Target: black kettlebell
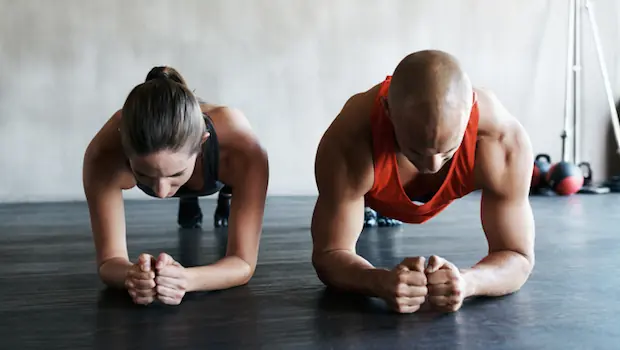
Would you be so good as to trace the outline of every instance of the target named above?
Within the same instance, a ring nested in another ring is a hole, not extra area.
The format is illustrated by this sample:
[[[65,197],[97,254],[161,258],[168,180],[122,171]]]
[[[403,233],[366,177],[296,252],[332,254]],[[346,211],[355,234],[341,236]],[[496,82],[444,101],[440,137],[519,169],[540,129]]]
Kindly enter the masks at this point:
[[[548,171],[551,167],[551,157],[547,154],[538,154],[535,159],[534,164],[535,169],[534,172],[538,178],[534,183],[536,184],[536,188],[548,188],[548,183],[546,179]]]
[[[584,182],[583,187],[592,185],[592,171],[589,162],[582,162],[578,164],[578,166],[581,170],[583,174],[584,180]]]

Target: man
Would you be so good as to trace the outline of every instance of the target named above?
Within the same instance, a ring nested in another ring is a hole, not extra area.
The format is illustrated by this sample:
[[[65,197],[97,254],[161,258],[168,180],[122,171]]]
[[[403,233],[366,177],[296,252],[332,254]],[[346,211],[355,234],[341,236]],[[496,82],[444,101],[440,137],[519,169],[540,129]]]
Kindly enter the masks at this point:
[[[473,296],[499,296],[518,291],[529,277],[534,265],[534,223],[528,195],[533,165],[533,156],[530,142],[525,130],[490,91],[474,88],[454,57],[447,53],[435,50],[425,50],[408,55],[399,63],[392,76],[369,90],[352,96],[322,137],[316,156],[315,173],[319,194],[312,218],[313,263],[319,278],[328,286],[381,298],[397,312],[413,313],[426,301],[439,310],[449,312],[458,310],[466,298]],[[476,190],[481,190],[481,221],[489,246],[489,253],[471,268],[460,268],[438,256],[407,258],[391,270],[374,267],[355,252],[355,245],[363,226],[365,204],[387,217],[407,223],[424,223],[438,214],[453,201]]]

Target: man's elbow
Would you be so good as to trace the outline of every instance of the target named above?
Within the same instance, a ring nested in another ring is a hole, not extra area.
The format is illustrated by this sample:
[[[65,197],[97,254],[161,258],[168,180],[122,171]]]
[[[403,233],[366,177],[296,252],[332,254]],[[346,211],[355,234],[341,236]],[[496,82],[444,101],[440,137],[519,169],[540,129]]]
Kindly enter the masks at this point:
[[[526,276],[526,280],[531,275],[534,269],[535,265],[535,254],[532,252],[528,254],[522,254],[525,260],[523,270],[523,272]]]
[[[517,264],[518,268],[517,279],[518,283],[515,291],[520,290],[525,284],[528,280],[532,273],[534,269],[535,263],[535,257],[533,252],[529,253],[524,253],[516,252],[519,257],[519,264]]]
[[[312,254],[312,264],[318,279],[326,286],[330,285],[329,271],[328,255],[326,252],[314,250]]]

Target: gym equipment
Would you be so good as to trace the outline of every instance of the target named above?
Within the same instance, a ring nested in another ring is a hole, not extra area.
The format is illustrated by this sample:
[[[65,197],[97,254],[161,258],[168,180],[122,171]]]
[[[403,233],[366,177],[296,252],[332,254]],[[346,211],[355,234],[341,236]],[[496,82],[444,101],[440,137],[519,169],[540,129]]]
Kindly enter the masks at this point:
[[[534,195],[549,195],[553,194],[551,190],[547,181],[547,174],[552,165],[551,157],[547,154],[538,154],[535,158],[534,164],[531,184],[530,189],[530,194]]]
[[[530,189],[532,190],[536,190],[538,187],[540,183],[540,171],[538,167],[534,164],[532,176]]]
[[[573,195],[581,189],[584,183],[584,177],[581,168],[571,162],[561,161],[551,166],[546,176],[546,180],[550,188],[557,194],[563,196]]]
[[[578,165],[583,175],[583,185],[577,193],[592,194],[601,194],[610,192],[610,188],[605,186],[597,186],[592,183],[592,167],[590,167],[590,163],[586,162],[582,162]]]
[[[620,192],[620,176],[616,175],[614,176],[613,176],[605,182],[605,185],[609,188],[611,192]],[[619,100],[616,106],[616,113],[620,113],[620,102]]]
[[[532,186],[536,189],[543,188],[548,186],[546,179],[547,174],[552,164],[551,157],[547,154],[538,154],[535,159],[534,166],[534,177],[532,181]]]
[[[581,10],[585,10],[588,14],[597,54],[598,61],[609,106],[615,138],[618,146],[616,153],[620,156],[620,124],[607,71],[592,2],[588,0],[569,0],[569,6],[570,16],[568,21],[569,31],[568,39],[567,66],[564,123],[564,129],[561,135],[562,141],[562,162],[568,162],[567,149],[568,136],[572,132],[573,145],[572,143],[573,164],[580,164],[579,168],[583,171],[588,171],[582,175],[589,180],[584,184],[588,187],[579,193],[597,194],[610,192],[608,187],[593,185],[592,180],[592,173],[588,162],[581,162],[580,152],[581,102],[582,95],[581,90]],[[572,129],[569,120],[572,116],[573,121]]]
[[[620,176],[612,176],[606,183],[611,192],[620,192]]]

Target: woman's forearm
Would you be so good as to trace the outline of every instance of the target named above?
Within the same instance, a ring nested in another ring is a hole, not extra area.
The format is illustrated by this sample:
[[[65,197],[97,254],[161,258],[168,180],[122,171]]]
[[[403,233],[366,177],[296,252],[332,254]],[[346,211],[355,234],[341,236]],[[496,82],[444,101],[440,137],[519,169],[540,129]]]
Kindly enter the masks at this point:
[[[249,281],[253,273],[253,269],[247,262],[240,258],[235,256],[228,256],[211,265],[196,267],[186,268],[188,283],[187,292],[197,291],[220,290],[242,285]],[[99,276],[103,283],[110,287],[124,289],[126,277],[128,270],[134,265],[126,259],[120,258],[113,258],[103,263],[99,269]]]
[[[245,284],[250,280],[254,272],[254,268],[246,261],[236,256],[227,256],[213,264],[205,266],[186,268],[188,277],[188,292],[218,290],[226,289]]]
[[[114,288],[118,288],[125,289],[125,281],[127,274],[129,270],[133,264],[126,259],[122,258],[113,258],[104,262],[99,268],[99,276],[103,283],[110,287]]]

